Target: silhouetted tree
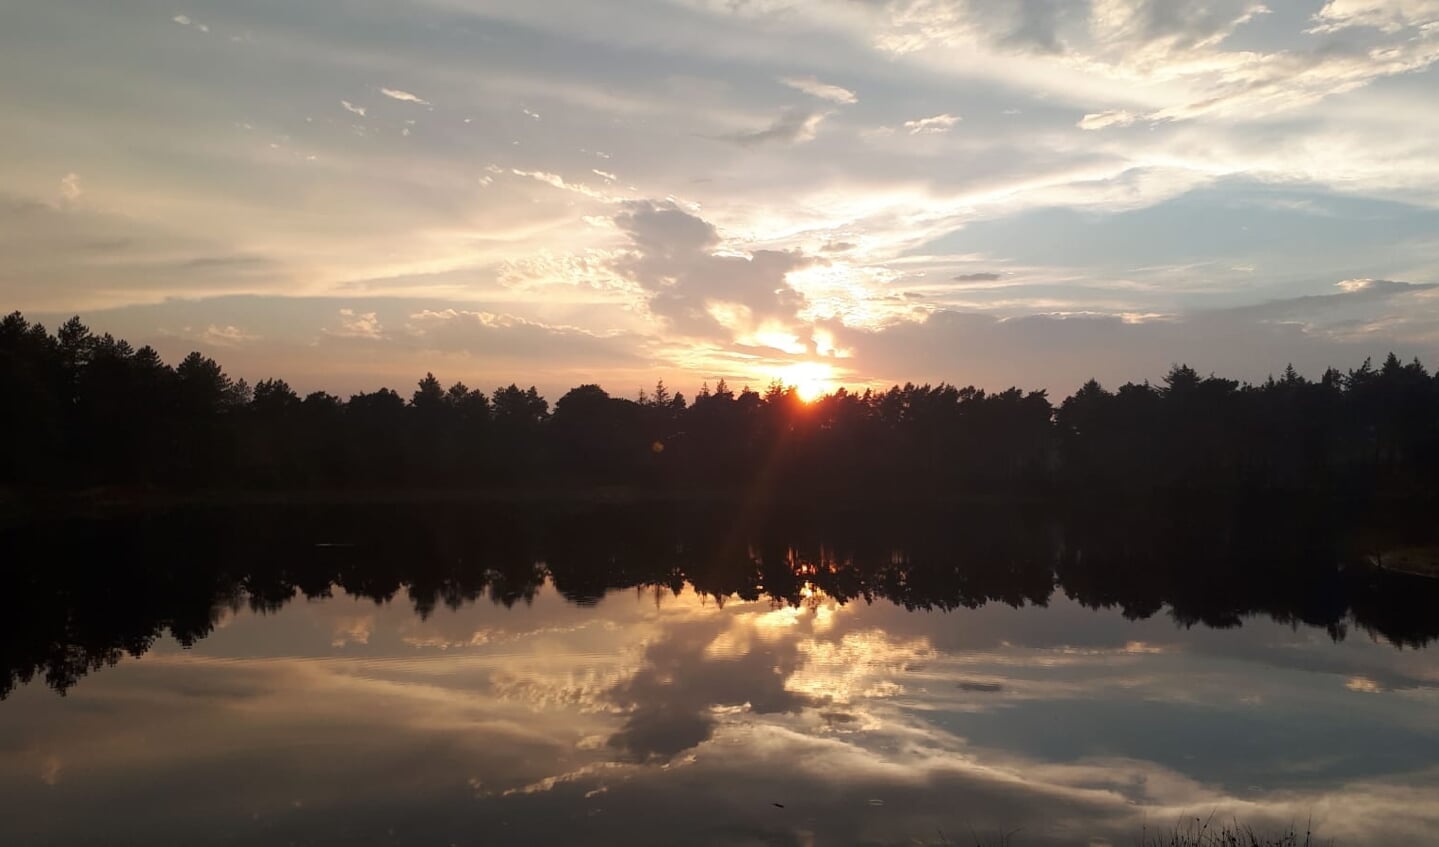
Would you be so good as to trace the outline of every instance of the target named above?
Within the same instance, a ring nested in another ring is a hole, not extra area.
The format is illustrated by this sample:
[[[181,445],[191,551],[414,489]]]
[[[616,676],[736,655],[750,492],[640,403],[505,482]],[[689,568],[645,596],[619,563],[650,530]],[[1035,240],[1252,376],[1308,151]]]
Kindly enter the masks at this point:
[[[0,484],[28,489],[74,489],[95,486],[375,487],[623,485],[652,492],[703,491],[748,498],[840,499],[1029,498],[1041,495],[1290,492],[1355,497],[1430,497],[1439,482],[1439,380],[1419,362],[1388,358],[1308,380],[1291,367],[1255,386],[1174,365],[1159,384],[1128,383],[1111,392],[1091,379],[1054,408],[1046,393],[911,383],[857,393],[841,390],[808,404],[781,382],[734,393],[723,379],[703,386],[691,404],[660,380],[638,402],[611,396],[596,384],[578,386],[551,408],[536,389],[510,384],[488,396],[457,382],[448,389],[430,372],[406,400],[390,389],[357,393],[346,402],[320,392],[301,399],[283,379],[264,379],[252,389],[198,351],[170,369],[154,350],[93,332],[77,317],[52,333],[15,313],[0,319],[0,393],[7,400],[0,421]]]

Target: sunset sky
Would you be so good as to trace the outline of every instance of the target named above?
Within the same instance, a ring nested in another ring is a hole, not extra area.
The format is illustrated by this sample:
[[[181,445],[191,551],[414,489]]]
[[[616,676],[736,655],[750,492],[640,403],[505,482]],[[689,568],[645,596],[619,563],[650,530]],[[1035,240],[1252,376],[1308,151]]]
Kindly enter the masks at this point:
[[[1439,0],[1089,0],[407,0],[50,0],[8,4],[0,18],[0,306],[52,324],[77,312],[94,328],[155,346],[172,361],[197,348],[248,380],[281,375],[301,390],[407,389],[426,371],[479,388],[534,383],[551,398],[584,381],[626,396],[660,378],[689,395],[705,380],[758,385],[789,375],[859,387],[907,380],[1043,388],[1063,397],[1091,374],[1108,384],[1161,377],[1173,362],[1255,381],[1291,362],[1308,375],[1389,352],[1439,361]]]

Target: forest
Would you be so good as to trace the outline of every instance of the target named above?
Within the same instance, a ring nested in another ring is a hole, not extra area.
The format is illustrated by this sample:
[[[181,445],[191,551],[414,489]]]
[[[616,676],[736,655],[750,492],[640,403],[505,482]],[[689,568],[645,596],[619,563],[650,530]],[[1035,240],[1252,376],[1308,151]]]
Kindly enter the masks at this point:
[[[910,384],[859,393],[842,389],[808,404],[778,382],[762,392],[705,384],[691,400],[661,384],[631,400],[591,384],[575,387],[551,403],[534,389],[513,384],[487,392],[425,376],[407,396],[386,387],[344,399],[321,391],[299,396],[283,379],[233,380],[215,360],[194,352],[172,367],[153,350],[90,331],[77,316],[53,333],[16,312],[0,321],[0,488],[23,494],[105,489],[178,491],[575,490],[612,486],[667,495],[695,493],[796,498],[990,498],[1170,492],[1301,492],[1311,495],[1426,497],[1439,481],[1439,376],[1394,356],[1309,380],[1290,367],[1259,384],[1248,384],[1174,364],[1160,384],[1128,383],[1112,391],[1091,380],[1057,404],[1042,391]]]

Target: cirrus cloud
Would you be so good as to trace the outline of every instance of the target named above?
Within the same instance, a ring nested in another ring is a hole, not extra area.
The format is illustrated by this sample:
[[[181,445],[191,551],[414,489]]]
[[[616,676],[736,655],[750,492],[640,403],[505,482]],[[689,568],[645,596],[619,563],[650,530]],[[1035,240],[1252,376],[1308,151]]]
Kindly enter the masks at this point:
[[[424,99],[410,92],[402,90],[382,87],[379,92],[389,98],[394,100],[428,106],[433,105],[430,101]]]
[[[858,102],[857,95],[852,91],[842,87],[822,82],[813,76],[805,77],[787,77],[780,79],[784,85],[814,97],[845,105],[850,105]]]

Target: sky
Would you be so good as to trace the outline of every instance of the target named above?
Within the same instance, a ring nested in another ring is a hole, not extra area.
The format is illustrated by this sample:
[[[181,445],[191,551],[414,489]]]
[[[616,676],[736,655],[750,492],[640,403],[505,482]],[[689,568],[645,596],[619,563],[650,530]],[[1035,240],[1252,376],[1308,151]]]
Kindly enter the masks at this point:
[[[52,324],[71,315],[176,360],[196,348],[250,381],[279,375],[301,390],[407,389],[427,371],[486,390],[515,381],[554,396],[589,381],[628,397],[659,379],[687,394],[719,379],[762,387],[775,379],[860,388],[907,381],[1044,389],[1061,398],[1092,375],[1108,385],[1161,378],[1173,363],[1254,381],[1292,364],[1309,376],[1389,353],[1439,360],[1439,0],[1016,0],[389,0],[48,0],[0,10],[0,306]]]

